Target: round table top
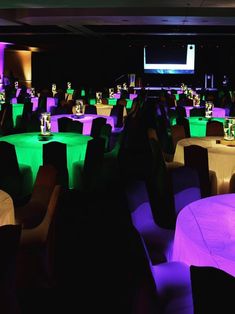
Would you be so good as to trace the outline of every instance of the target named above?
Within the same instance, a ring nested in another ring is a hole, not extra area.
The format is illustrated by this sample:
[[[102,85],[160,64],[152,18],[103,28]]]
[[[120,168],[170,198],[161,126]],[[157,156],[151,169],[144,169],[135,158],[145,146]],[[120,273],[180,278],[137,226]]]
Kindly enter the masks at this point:
[[[50,141],[58,141],[64,143],[68,145],[78,145],[87,144],[87,140],[93,139],[89,136],[87,136],[77,133],[64,132],[56,133],[51,133],[51,136],[48,136],[48,140],[44,141],[40,140],[39,135],[41,134],[38,132],[32,132],[28,133],[20,133],[1,137],[0,140],[3,140],[15,145],[17,147],[40,147],[44,144],[49,142]]]
[[[173,252],[173,260],[182,261],[190,265],[203,266],[211,266],[219,268],[235,276],[235,193],[231,194],[225,194],[204,198],[196,201],[188,205],[182,209],[177,218]]]

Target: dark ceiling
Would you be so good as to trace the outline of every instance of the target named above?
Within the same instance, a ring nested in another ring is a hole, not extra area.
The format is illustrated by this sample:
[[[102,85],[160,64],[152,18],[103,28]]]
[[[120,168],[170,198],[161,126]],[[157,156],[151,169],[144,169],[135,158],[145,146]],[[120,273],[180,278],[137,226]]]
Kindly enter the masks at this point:
[[[51,46],[57,41],[63,40],[63,43],[73,41],[88,40],[124,40],[128,43],[133,44],[144,43],[147,41],[158,38],[175,38],[180,39],[185,37],[203,40],[216,40],[220,39],[233,41],[235,37],[235,1],[231,0],[191,0],[185,1],[177,0],[169,0],[159,1],[149,0],[141,1],[135,0],[120,1],[116,0],[106,1],[99,1],[91,0],[81,1],[71,0],[65,1],[61,0],[57,1],[52,0],[44,1],[33,1],[1,0],[0,5],[0,39],[3,41],[8,41],[24,45],[29,45],[39,47],[44,45]]]

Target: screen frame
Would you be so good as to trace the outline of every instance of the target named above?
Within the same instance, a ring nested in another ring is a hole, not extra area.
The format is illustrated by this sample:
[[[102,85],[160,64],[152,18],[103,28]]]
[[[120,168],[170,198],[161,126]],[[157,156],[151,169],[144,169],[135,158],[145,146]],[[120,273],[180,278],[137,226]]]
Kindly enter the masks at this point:
[[[185,64],[163,63],[146,63],[146,48],[150,48],[145,46],[144,49],[144,73],[149,74],[147,73],[160,74],[194,74],[195,72],[195,53],[196,45],[194,44],[187,44],[187,48],[186,62]]]

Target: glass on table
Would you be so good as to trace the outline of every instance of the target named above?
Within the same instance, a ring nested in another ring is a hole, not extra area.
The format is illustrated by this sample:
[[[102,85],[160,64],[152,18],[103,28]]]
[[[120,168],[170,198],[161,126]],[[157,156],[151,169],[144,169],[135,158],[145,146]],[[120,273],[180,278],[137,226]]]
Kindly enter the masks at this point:
[[[234,138],[234,131],[235,123],[234,119],[228,118],[226,118],[224,122],[224,139],[227,140],[233,140]]]

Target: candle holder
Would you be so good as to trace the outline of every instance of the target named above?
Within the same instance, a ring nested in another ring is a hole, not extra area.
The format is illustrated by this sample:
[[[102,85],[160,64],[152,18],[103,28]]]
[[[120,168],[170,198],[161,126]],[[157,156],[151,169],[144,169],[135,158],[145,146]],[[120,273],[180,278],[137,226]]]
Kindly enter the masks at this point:
[[[213,102],[209,101],[208,100],[205,104],[205,117],[208,118],[212,118],[214,105]]]
[[[78,99],[77,101],[76,99],[76,104],[77,105],[73,106],[72,111],[73,113],[72,118],[78,119],[84,117],[84,113],[85,107],[83,100]]]
[[[234,131],[235,123],[235,119],[230,118],[226,118],[224,122],[224,139],[227,140],[231,141],[234,140]]]
[[[109,88],[109,98],[114,98],[114,88]]]
[[[45,112],[41,114],[40,122],[41,122],[40,126],[40,130],[39,139],[42,140],[48,140],[52,134],[51,131],[51,114],[49,112]]]
[[[102,92],[96,92],[96,103],[98,104],[102,104]]]

